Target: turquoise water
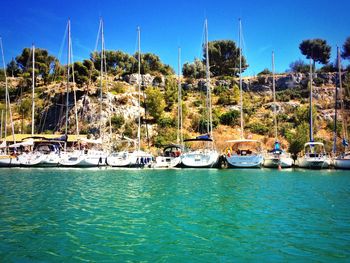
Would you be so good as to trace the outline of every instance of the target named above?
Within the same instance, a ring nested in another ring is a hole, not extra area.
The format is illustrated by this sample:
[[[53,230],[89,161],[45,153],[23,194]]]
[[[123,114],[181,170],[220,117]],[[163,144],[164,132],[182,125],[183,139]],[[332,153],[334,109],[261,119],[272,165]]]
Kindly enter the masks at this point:
[[[294,261],[350,262],[350,173],[345,171],[318,171],[234,170],[161,170],[72,169],[0,169],[0,262],[79,262],[83,261],[108,262],[241,262],[245,261],[266,262]]]

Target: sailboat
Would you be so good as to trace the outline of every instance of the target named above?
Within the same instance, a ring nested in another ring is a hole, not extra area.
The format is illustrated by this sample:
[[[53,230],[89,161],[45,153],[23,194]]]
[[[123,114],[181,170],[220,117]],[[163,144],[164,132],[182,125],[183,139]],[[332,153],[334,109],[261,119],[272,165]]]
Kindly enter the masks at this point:
[[[313,95],[312,90],[312,81],[313,83],[312,76],[313,72],[312,71],[312,62],[310,58],[310,94],[309,105],[310,111],[309,130],[309,134],[310,138],[309,142],[304,144],[304,153],[300,156],[296,160],[295,164],[301,168],[306,168],[317,169],[328,168],[330,164],[330,160],[326,153],[324,145],[322,142],[315,142],[313,136],[313,112],[312,105],[313,107],[312,99]]]
[[[277,115],[276,106],[275,85],[275,73],[274,56],[274,52],[272,52],[272,59],[273,87],[273,109],[274,121],[275,135],[275,139],[274,148],[267,153],[266,154],[265,153],[263,166],[265,167],[274,168],[287,168],[292,167],[293,163],[293,159],[292,159],[290,154],[281,149],[280,143],[278,139]]]
[[[149,153],[141,150],[141,80],[141,59],[140,36],[140,29],[138,26],[137,30],[138,40],[138,128],[136,146],[134,151],[124,150],[126,151],[115,152],[109,155],[106,160],[107,164],[113,167],[148,167],[152,164],[153,156]]]
[[[350,152],[348,148],[349,146],[348,142],[347,125],[347,119],[345,115],[344,108],[344,104],[342,90],[341,64],[340,51],[339,46],[337,50],[338,64],[338,71],[339,83],[340,103],[341,107],[342,127],[342,141],[343,151],[337,156],[333,159],[333,164],[336,169],[350,169]],[[335,102],[335,113],[334,136],[334,143],[333,152],[336,156],[337,150],[336,152],[337,132],[337,89],[336,87]]]
[[[66,167],[94,167],[105,166],[106,164],[107,153],[103,149],[103,145],[101,133],[102,125],[100,125],[100,139],[93,139],[79,138],[79,134],[78,117],[76,105],[76,95],[74,89],[75,116],[76,122],[76,132],[78,139],[78,149],[74,149],[73,152],[66,153],[60,162],[60,165]],[[67,86],[66,114],[66,124],[65,133],[68,134],[68,113],[69,109],[68,105],[69,101],[69,86],[70,70],[69,66],[71,62],[71,51],[72,47],[71,43],[70,26],[70,21],[68,21],[68,55]],[[102,39],[101,44],[102,47],[101,54],[100,87],[100,119],[102,120],[102,82],[104,66],[104,43],[103,26],[103,22],[101,18],[100,22],[101,38]],[[73,79],[73,83],[75,83],[74,78],[74,68],[72,69]],[[73,61],[71,65],[74,65]]]
[[[33,44],[32,49],[32,114],[31,133],[31,137],[25,138],[30,141],[25,141],[17,145],[23,147],[28,146],[32,143],[32,151],[24,152],[17,157],[22,167],[23,166],[32,167],[36,166],[41,167],[52,167],[58,166],[59,162],[61,158],[61,153],[60,149],[62,148],[61,144],[67,137],[59,137],[56,139],[47,139],[44,137],[38,136],[34,136],[35,126],[34,127],[35,119],[34,121],[35,115],[35,47]],[[11,147],[17,147],[16,143],[15,145],[11,145]]]
[[[4,138],[5,138],[0,145],[0,167],[6,167],[19,166],[20,164],[18,159],[17,154],[14,149],[16,148],[14,148],[10,149],[7,144],[6,140],[7,134],[7,116],[9,111],[11,126],[12,134],[14,143],[16,143],[14,133],[14,125],[12,120],[12,116],[10,98],[8,90],[8,82],[5,61],[3,48],[2,39],[0,36],[0,45],[3,64],[3,68],[5,77],[5,110],[4,133]],[[0,138],[2,135],[3,113],[1,116],[1,134]]]
[[[205,147],[195,150],[189,150],[183,153],[181,156],[182,167],[193,168],[207,168],[214,167],[218,166],[219,154],[214,147],[214,142],[212,120],[212,114],[211,93],[209,63],[208,38],[208,24],[206,19],[205,21],[205,41],[206,63],[206,88],[207,92],[206,94],[207,120],[207,134],[198,136],[196,138],[188,139],[184,140],[184,142],[200,142],[205,144]]]
[[[261,142],[251,139],[245,139],[244,136],[243,113],[243,101],[242,78],[242,64],[241,33],[242,24],[241,26],[241,20],[239,20],[239,62],[239,74],[240,96],[240,112],[241,134],[240,139],[236,140],[230,140],[226,141],[229,145],[226,149],[226,153],[225,157],[229,168],[260,168],[263,162],[263,159]]]
[[[156,157],[155,162],[152,166],[154,168],[171,168],[175,167],[180,166],[181,162],[181,154],[183,150],[183,144],[182,121],[182,95],[181,78],[180,74],[181,66],[180,60],[181,50],[179,47],[178,52],[178,113],[177,111],[178,116],[177,139],[177,144],[171,144],[164,147],[162,155]]]

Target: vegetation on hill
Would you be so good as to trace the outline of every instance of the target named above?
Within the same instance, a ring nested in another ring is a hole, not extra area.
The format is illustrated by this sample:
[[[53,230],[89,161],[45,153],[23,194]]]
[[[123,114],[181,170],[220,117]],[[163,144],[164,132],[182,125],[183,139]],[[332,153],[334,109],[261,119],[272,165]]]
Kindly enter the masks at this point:
[[[90,58],[73,63],[74,73],[69,81],[77,83],[69,87],[76,92],[80,133],[96,136],[100,133],[100,123],[102,123],[102,132],[109,133],[109,116],[115,144],[121,135],[133,138],[137,135],[138,97],[135,77],[131,77],[137,72],[137,54],[130,55],[121,51],[108,50],[106,54],[107,76],[103,81],[103,113],[99,112],[99,102],[101,55],[98,51],[91,53]],[[141,96],[143,144],[158,147],[176,141],[178,80],[170,66],[163,63],[158,55],[147,53],[141,55],[142,92]],[[209,42],[214,136],[219,147],[223,147],[225,140],[239,138],[240,114],[239,102],[240,98],[238,75],[239,49],[233,41],[220,40]],[[290,64],[290,73],[276,74],[276,81],[278,108],[278,124],[280,138],[284,147],[294,154],[302,150],[303,144],[309,139],[308,129],[309,112],[308,103],[310,83],[308,79],[309,65],[302,60],[296,60]],[[35,124],[37,132],[53,133],[63,131],[65,120],[66,82],[67,66],[62,64],[46,50],[37,48],[35,52],[36,61],[35,66],[36,85],[35,100]],[[330,48],[324,39],[303,40],[300,45],[300,53],[313,60],[313,68],[317,62],[323,65],[316,73],[313,84],[315,88],[314,107],[315,138],[325,141],[329,151],[332,143],[334,96],[334,88],[337,83],[337,65],[330,63]],[[274,136],[271,93],[272,81],[270,68],[266,68],[255,77],[243,78],[243,95],[245,136],[262,140],[266,147],[270,147]],[[205,55],[200,59],[195,59],[193,63],[185,63],[182,69],[183,121],[185,139],[206,131],[207,126],[205,100]],[[31,50],[27,48],[7,65],[8,82],[16,133],[29,132],[31,119],[31,85],[32,69]],[[350,106],[350,74],[349,69],[343,76],[345,104],[348,115]],[[75,123],[74,100],[72,92],[69,97],[69,133],[75,133]],[[4,72],[0,69],[0,109],[5,109],[4,84]],[[342,55],[344,59],[350,59],[350,37],[342,47]],[[242,61],[243,70],[249,66],[244,57]]]

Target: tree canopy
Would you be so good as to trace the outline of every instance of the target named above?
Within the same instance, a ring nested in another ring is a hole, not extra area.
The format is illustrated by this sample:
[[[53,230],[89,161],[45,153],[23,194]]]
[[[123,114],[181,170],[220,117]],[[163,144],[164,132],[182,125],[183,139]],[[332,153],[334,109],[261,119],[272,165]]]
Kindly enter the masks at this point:
[[[138,52],[133,55],[133,56],[118,50],[117,51],[109,50],[105,51],[106,63],[107,70],[109,73],[121,75],[134,73],[137,72],[138,63],[137,65]],[[169,75],[174,73],[173,69],[170,66],[163,63],[158,56],[152,53],[141,54],[141,74],[152,73],[158,72],[164,75]],[[90,54],[90,58],[94,65],[97,70],[100,70],[101,66],[101,52],[96,52],[96,51]]]
[[[311,58],[314,62],[318,62],[322,64],[327,64],[329,61],[331,53],[331,47],[327,44],[326,40],[320,39],[309,39],[307,40],[303,40],[299,46],[299,50],[300,49],[302,54],[306,56],[307,60]]]
[[[35,48],[35,69],[37,73],[38,74],[43,78],[45,82],[47,82],[50,72],[53,68],[57,59],[53,56],[49,54],[47,50],[39,48]],[[32,65],[32,50],[29,48],[24,48],[21,55],[17,56],[16,58],[16,62],[19,69],[21,73],[26,72],[30,72]]]
[[[195,79],[206,77],[205,76],[206,73],[205,68],[203,62],[196,58],[195,59],[193,63],[188,63],[188,62],[183,65],[182,72],[184,77],[196,78]]]
[[[350,37],[348,37],[344,43],[343,45],[342,54],[341,54],[344,59],[350,59]]]
[[[212,41],[208,43],[209,62],[210,67],[210,71],[213,76],[224,76],[231,75],[238,76],[239,72],[239,49],[234,41],[230,40],[215,40],[217,41]],[[248,66],[246,60],[242,54],[242,73]],[[205,48],[203,48],[203,52],[204,56],[203,60],[204,64],[206,60],[206,55]]]

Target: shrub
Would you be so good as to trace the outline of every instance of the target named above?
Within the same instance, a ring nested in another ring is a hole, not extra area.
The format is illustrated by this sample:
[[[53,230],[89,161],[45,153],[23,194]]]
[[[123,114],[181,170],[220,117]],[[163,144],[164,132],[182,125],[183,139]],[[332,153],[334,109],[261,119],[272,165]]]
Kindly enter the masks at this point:
[[[233,125],[231,126],[238,124],[238,120],[240,115],[240,111],[236,110],[231,110],[223,114],[219,117],[220,123],[224,125]]]
[[[115,115],[113,116],[112,116],[111,120],[111,124],[112,124],[114,128],[118,129],[122,127],[125,122],[124,116],[122,115]]]
[[[247,128],[249,128],[251,132],[256,133],[262,135],[266,135],[269,131],[269,127],[268,127],[261,123],[255,122],[253,123],[252,123],[248,125],[247,124]]]

